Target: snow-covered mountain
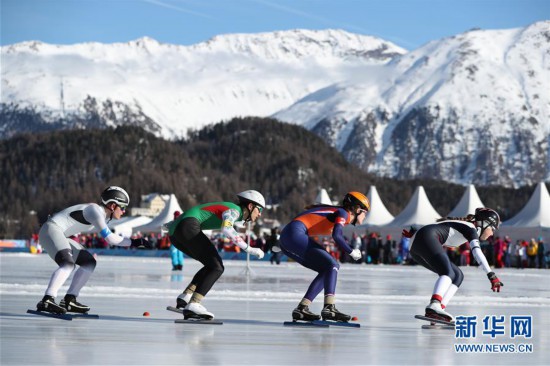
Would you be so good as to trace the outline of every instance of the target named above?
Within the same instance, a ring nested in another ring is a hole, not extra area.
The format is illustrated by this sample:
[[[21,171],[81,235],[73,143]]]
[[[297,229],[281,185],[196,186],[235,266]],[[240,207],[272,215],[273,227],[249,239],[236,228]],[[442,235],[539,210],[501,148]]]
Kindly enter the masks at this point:
[[[27,42],[1,47],[1,82],[0,139],[20,131],[128,124],[137,124],[165,138],[181,137],[188,130],[237,116],[273,116],[284,121],[301,124],[321,135],[362,168],[379,175],[398,178],[427,177],[465,184],[518,186],[550,179],[550,22],[546,20],[521,29],[497,30],[476,30],[432,42],[409,52],[381,39],[334,30],[318,31],[301,30],[255,34],[241,34],[218,36],[206,42],[190,46],[162,44],[148,37],[127,43],[110,44],[88,43],[64,46]]]
[[[324,137],[345,154],[346,158],[368,171],[384,176],[399,178],[431,178],[466,184],[517,186],[550,180],[550,21],[543,21],[521,29],[499,30],[474,30],[448,38],[431,42],[386,64],[365,66],[355,78],[331,85],[303,98],[292,106],[274,115],[277,119],[303,125]]]
[[[190,128],[199,128],[205,125],[238,116],[267,116],[287,107],[310,93],[339,81],[345,80],[367,65],[385,63],[393,57],[406,51],[389,42],[374,37],[358,35],[338,30],[315,31],[295,30],[290,31],[255,34],[238,34],[218,36],[206,42],[190,46],[165,45],[147,37],[128,43],[110,44],[88,43],[65,46],[28,42],[2,47],[2,96],[3,110],[0,136],[7,137],[23,128],[45,129],[76,124],[80,127],[104,125],[117,125],[137,120],[139,124],[151,131],[168,138],[180,137]],[[23,121],[16,117],[23,110],[34,116]]]

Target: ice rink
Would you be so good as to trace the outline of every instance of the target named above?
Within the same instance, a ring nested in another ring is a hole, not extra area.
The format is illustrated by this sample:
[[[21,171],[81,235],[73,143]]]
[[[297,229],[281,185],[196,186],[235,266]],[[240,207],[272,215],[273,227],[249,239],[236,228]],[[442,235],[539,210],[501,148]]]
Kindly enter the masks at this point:
[[[465,275],[464,283],[448,308],[452,314],[473,317],[477,320],[476,337],[456,337],[455,330],[421,329],[424,322],[413,318],[415,314],[421,314],[430,297],[436,276],[420,266],[374,266],[346,264],[341,266],[337,290],[337,308],[358,317],[359,329],[337,327],[323,328],[285,327],[282,322],[290,320],[292,310],[299,302],[315,274],[294,263],[272,265],[268,262],[252,262],[248,272],[245,261],[225,261],[226,271],[202,303],[225,323],[218,325],[178,324],[173,322],[182,316],[165,310],[167,305],[175,305],[175,299],[199,267],[199,263],[186,259],[183,272],[172,272],[170,260],[165,258],[115,257],[100,256],[93,276],[78,298],[93,309],[89,313],[99,314],[99,319],[78,319],[68,321],[26,314],[41,299],[56,264],[46,255],[0,253],[0,301],[1,365],[351,365],[550,365],[550,270],[512,269],[496,270],[504,285],[502,293],[491,293],[489,282],[482,270],[475,267],[462,268]],[[512,338],[511,317],[532,315],[531,336],[517,334]],[[492,329],[484,326],[483,317],[504,316],[505,321],[501,324],[506,334],[493,337],[482,332]],[[482,344],[483,352],[456,353],[455,346],[462,344]],[[312,310],[320,312],[323,294],[313,303]],[[57,301],[65,294],[68,284],[62,288]],[[149,317],[142,316],[145,311],[151,312]],[[521,353],[518,348],[533,351]]]

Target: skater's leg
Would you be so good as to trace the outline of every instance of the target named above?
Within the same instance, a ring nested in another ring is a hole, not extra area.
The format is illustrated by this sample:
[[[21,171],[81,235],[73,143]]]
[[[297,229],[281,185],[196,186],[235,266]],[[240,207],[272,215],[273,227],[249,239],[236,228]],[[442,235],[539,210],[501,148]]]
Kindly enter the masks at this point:
[[[449,287],[447,291],[445,293],[441,302],[441,305],[444,310],[446,306],[447,306],[452,297],[454,296],[461,284],[463,280],[464,276],[462,272],[459,267],[458,267],[453,263],[451,261],[451,265],[454,271],[455,275],[455,277],[452,283]]]
[[[72,249],[68,239],[64,235],[61,229],[55,224],[48,221],[42,227],[39,234],[39,241],[52,259],[57,263],[58,267],[53,273],[51,277],[45,294],[55,298],[59,290],[69,277],[75,267],[75,263],[72,252]]]
[[[451,263],[442,246],[436,238],[437,236],[432,233],[429,229],[421,230],[417,234],[413,243],[410,253],[413,259],[426,268],[439,275],[434,286],[430,303],[426,308],[426,315],[436,314],[445,318],[452,322],[453,316],[444,311],[441,305],[443,297],[450,289],[453,283],[460,281],[459,275],[455,270]],[[448,294],[452,297],[454,294],[452,289]]]
[[[86,250],[81,249],[79,250],[73,250],[73,253],[76,257],[76,264],[80,266],[74,274],[72,282],[67,292],[67,294],[73,295],[78,298],[81,289],[87,282],[94,271],[96,265],[96,261],[92,254]],[[81,245],[71,240],[72,245]]]
[[[192,279],[191,284],[194,284],[199,294],[205,296],[222,274],[224,270],[223,262],[212,242],[208,238],[200,229],[200,223],[195,218],[185,218],[180,224],[171,238],[173,244],[184,253],[202,263],[205,266],[199,270]]]
[[[37,305],[37,309],[41,311],[46,311],[56,313],[64,313],[65,309],[55,303],[55,298],[60,288],[64,284],[71,274],[75,267],[75,263],[72,254],[72,249],[67,239],[64,235],[62,229],[52,222],[48,221],[40,228],[39,237],[39,242],[47,252],[50,257],[57,263],[58,268],[53,272],[43,298]]]

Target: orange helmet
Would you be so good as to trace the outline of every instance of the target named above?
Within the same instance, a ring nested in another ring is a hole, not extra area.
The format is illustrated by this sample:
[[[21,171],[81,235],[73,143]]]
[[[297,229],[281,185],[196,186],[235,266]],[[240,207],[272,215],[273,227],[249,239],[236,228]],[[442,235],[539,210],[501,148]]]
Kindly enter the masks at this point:
[[[343,201],[343,205],[345,208],[349,208],[357,205],[362,209],[367,210],[365,211],[370,211],[370,203],[368,198],[363,194],[359,192],[353,191],[352,192],[348,192],[344,197]]]

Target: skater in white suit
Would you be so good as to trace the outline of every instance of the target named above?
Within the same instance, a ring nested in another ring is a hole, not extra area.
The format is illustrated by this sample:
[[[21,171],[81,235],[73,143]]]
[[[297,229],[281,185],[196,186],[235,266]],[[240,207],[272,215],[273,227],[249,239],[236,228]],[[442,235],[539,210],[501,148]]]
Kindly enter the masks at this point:
[[[80,291],[87,282],[96,267],[96,261],[92,254],[79,243],[69,238],[78,233],[91,230],[95,228],[99,230],[102,237],[111,245],[127,247],[150,246],[149,242],[143,238],[135,239],[124,238],[111,232],[106,223],[113,219],[120,219],[124,213],[130,201],[129,196],[125,190],[116,186],[111,186],[102,191],[100,204],[92,203],[85,203],[72,206],[50,216],[41,228],[39,234],[39,242],[58,266],[53,273],[43,298],[37,305],[37,310],[59,314],[67,312],[85,313],[89,311],[90,307],[76,301]],[[63,300],[58,305],[55,301],[58,292],[76,267],[80,266],[75,272],[70,286]]]

